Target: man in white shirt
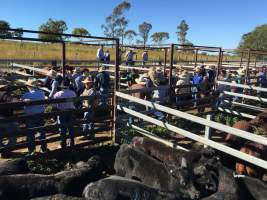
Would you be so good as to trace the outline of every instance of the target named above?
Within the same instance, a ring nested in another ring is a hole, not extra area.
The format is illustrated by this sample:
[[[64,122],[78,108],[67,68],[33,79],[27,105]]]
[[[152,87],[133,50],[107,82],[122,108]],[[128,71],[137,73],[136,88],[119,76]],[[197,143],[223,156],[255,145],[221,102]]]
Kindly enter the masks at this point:
[[[97,51],[97,55],[96,56],[99,63],[104,63],[105,61],[105,55],[103,47],[103,45],[101,45],[99,49]]]

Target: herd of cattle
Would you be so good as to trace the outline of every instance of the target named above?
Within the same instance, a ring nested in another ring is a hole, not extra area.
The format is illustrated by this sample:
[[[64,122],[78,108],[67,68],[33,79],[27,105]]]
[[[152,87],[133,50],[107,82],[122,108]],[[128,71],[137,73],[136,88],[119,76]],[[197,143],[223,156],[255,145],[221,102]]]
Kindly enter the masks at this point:
[[[99,156],[92,156],[87,162],[81,161],[77,163],[70,169],[55,174],[49,175],[34,174],[30,173],[26,160],[22,159],[7,161],[0,165],[0,200],[24,200],[28,199],[41,200],[49,199],[66,200],[158,200],[188,200],[192,199],[213,200],[262,200],[266,199],[267,185],[262,181],[253,177],[236,175],[233,171],[225,167],[215,151],[209,148],[200,148],[196,150],[192,150],[188,152],[172,148],[148,138],[139,137],[135,137],[129,145],[125,144],[121,146],[117,153],[114,165],[115,175],[109,176],[104,173],[106,166]]]

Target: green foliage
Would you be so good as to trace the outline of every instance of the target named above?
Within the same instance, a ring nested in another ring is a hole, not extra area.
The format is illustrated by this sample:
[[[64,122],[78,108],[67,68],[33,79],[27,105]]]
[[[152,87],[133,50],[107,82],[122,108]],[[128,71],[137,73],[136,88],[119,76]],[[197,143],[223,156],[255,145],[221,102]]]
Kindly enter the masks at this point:
[[[15,37],[21,38],[23,35],[23,28],[17,28],[16,31],[15,30],[12,34],[14,38]]]
[[[229,114],[221,113],[219,113],[214,116],[214,121],[220,123],[225,124],[229,126],[233,126],[233,124],[241,120],[239,117]]]
[[[259,50],[267,50],[267,24],[263,24],[265,25],[258,26],[252,31],[247,33],[242,36],[241,41],[239,44],[239,45],[238,49],[241,50],[249,48]]]
[[[125,30],[124,37],[129,40],[128,41],[130,44],[133,40],[135,36],[136,38],[137,34],[134,30],[130,29],[126,31]]]
[[[88,36],[91,34],[87,31],[89,30],[85,30],[87,29],[80,27],[82,28],[74,28],[72,32],[72,34],[77,35]],[[83,39],[84,38],[80,38],[81,42]]]
[[[151,35],[152,41],[158,44],[160,44],[164,41],[169,39],[169,33],[167,32],[156,32]]]
[[[149,33],[152,28],[152,25],[151,24],[147,22],[143,22],[143,23],[139,25],[139,34],[142,39],[143,45],[145,46],[147,42],[149,37]]]
[[[178,31],[176,32],[178,39],[178,41],[182,44],[186,44],[187,40],[186,38],[187,32],[189,29],[189,27],[185,20],[182,20],[180,24],[177,27]]]
[[[10,28],[10,24],[6,21],[2,20],[0,20],[0,28],[3,29],[9,29]],[[0,36],[9,36],[7,37],[11,36],[11,33],[8,31],[4,30],[0,30]]]
[[[54,20],[50,18],[47,22],[43,24],[39,27],[39,31],[44,32],[53,33],[57,33],[61,34],[65,32],[68,28],[67,29],[67,24],[62,20]],[[59,35],[40,34],[39,34],[38,36],[40,39],[49,40],[62,40],[65,38]]]
[[[133,137],[137,136],[137,131],[131,128],[127,128],[129,129],[124,129],[119,131],[120,135],[119,136],[121,145],[122,144],[128,144],[132,141]]]
[[[104,23],[101,27],[103,31],[105,36],[114,38],[115,37],[120,37],[121,39],[122,45],[125,35],[126,29],[128,25],[128,21],[124,16],[124,12],[130,9],[131,8],[131,4],[129,2],[125,1],[124,1],[121,3],[113,9],[113,11],[107,18],[106,16],[105,25]]]

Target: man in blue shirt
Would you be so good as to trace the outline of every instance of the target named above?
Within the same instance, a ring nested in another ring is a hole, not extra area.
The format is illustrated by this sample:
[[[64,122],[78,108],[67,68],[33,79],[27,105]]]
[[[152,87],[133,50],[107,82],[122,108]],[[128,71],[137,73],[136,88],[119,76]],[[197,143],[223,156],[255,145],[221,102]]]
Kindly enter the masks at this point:
[[[195,100],[194,106],[197,106],[197,99],[199,95],[198,96],[199,86],[203,79],[202,72],[201,68],[199,66],[198,68],[197,66],[196,71],[193,77],[192,81],[193,85],[192,89],[193,97]]]
[[[22,101],[30,101],[45,100],[45,95],[43,91],[38,89],[37,86],[41,84],[39,81],[35,80],[28,80],[26,84],[29,91],[29,92],[25,93],[21,98]],[[40,131],[29,131],[27,135],[27,139],[28,147],[29,152],[28,155],[34,155],[35,153],[35,134],[38,133],[40,134],[41,146],[41,152],[43,153],[47,151],[48,151],[47,146],[47,145],[44,140],[45,140],[45,133],[43,129],[38,130]],[[30,115],[35,114],[44,113],[45,107],[44,105],[35,105],[33,106],[25,106],[24,111],[26,115]],[[44,119],[41,117],[32,117],[30,120],[26,121],[26,127],[29,128],[33,128],[40,127],[44,126]]]

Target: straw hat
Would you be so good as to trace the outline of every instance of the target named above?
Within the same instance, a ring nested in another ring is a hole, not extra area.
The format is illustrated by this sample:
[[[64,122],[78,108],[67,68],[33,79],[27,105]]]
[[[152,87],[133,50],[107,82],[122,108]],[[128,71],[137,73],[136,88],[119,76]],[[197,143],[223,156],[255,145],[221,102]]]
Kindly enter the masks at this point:
[[[208,69],[214,70],[215,69],[215,65],[210,65],[209,64]]]
[[[242,76],[245,75],[245,70],[243,69],[239,69],[237,72],[238,74]]]
[[[196,72],[200,72],[201,71],[201,67],[199,66],[198,65],[195,69]]]
[[[77,66],[74,70],[74,73],[80,73],[81,71],[82,70],[78,67]]]
[[[189,77],[188,73],[184,70],[185,71],[181,71],[183,72],[178,76],[180,79],[185,79]]]
[[[57,76],[57,72],[54,70],[49,70],[47,74],[47,76],[48,76],[53,78]]]
[[[103,72],[104,71],[104,67],[102,66],[100,66],[98,72]]]
[[[158,72],[162,72],[162,68],[161,67],[157,67],[156,70]]]
[[[82,81],[84,84],[91,83],[93,83],[92,77],[86,77],[86,79]]]
[[[42,85],[42,81],[37,79],[28,79],[28,81],[26,83],[27,86],[34,87],[41,86]]]
[[[147,79],[149,78],[149,75],[146,73],[143,74],[138,78],[135,79],[135,82],[138,84],[145,84]]]

